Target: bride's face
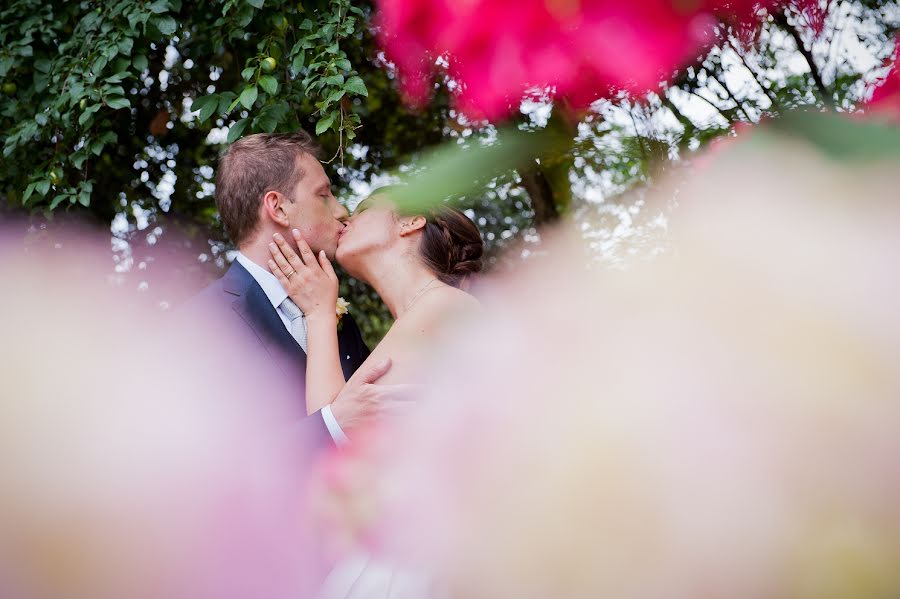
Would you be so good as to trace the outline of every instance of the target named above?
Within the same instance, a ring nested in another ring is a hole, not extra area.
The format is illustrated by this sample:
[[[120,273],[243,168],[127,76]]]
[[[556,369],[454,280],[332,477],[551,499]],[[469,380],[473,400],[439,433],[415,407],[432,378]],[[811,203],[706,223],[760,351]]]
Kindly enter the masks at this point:
[[[340,265],[352,275],[358,274],[363,261],[391,248],[398,242],[400,226],[395,214],[392,203],[384,196],[375,195],[366,199],[359,204],[350,218],[346,221],[346,225],[339,237],[336,254],[336,258]]]

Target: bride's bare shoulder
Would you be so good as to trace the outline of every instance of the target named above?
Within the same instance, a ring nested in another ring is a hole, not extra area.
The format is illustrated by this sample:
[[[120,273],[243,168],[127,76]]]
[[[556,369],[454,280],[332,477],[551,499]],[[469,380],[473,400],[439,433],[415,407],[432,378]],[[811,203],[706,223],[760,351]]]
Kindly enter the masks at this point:
[[[473,296],[466,292],[450,286],[442,285],[423,295],[417,303],[406,316],[407,324],[420,332],[429,332],[450,322],[474,316],[481,312],[482,308],[481,303]]]

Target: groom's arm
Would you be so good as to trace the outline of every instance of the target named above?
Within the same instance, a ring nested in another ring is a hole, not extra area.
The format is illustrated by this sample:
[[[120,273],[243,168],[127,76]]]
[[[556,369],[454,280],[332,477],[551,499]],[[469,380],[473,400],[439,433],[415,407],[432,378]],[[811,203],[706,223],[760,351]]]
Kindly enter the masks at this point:
[[[345,385],[333,403],[322,408],[318,413],[313,415],[312,420],[319,420],[315,416],[320,415],[331,438],[336,444],[341,445],[350,441],[344,431],[344,426],[351,428],[370,419],[375,410],[375,404],[381,400],[379,391],[374,383],[390,369],[391,365],[390,359],[383,362],[371,368],[356,381],[352,384]],[[337,403],[338,415],[335,415],[334,407]],[[343,420],[343,425],[338,420],[338,416]]]
[[[375,420],[380,417],[409,407],[417,386],[405,384],[377,384],[378,380],[391,369],[392,363],[389,357],[377,364],[368,366],[350,383],[345,386],[329,407],[332,415],[343,434],[352,436],[352,431]]]
[[[328,434],[335,444],[342,445],[348,442],[349,440],[334,415],[331,405],[326,405],[321,409],[317,415],[322,417],[321,419],[325,426]],[[319,418],[312,418],[313,421]]]

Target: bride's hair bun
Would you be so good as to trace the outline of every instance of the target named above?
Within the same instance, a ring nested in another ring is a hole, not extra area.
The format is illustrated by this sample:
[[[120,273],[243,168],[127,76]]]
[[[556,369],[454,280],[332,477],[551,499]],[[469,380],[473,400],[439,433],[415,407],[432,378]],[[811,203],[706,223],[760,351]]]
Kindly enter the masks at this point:
[[[424,229],[420,252],[424,261],[436,274],[442,282],[458,288],[463,286],[469,276],[482,270],[482,260],[484,245],[479,229],[463,212],[448,206],[441,206],[426,216],[426,225]]]

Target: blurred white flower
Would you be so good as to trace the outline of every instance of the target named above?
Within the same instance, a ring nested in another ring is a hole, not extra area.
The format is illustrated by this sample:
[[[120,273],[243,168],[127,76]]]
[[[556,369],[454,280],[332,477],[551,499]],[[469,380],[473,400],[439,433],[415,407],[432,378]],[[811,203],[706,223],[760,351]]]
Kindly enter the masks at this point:
[[[762,132],[720,152],[680,190],[681,205],[672,224],[674,252],[621,273],[585,269],[584,249],[565,231],[522,271],[483,285],[486,316],[458,330],[455,343],[435,355],[432,377],[415,412],[394,422],[330,468],[345,476],[338,492],[356,495],[354,525],[364,516],[369,528],[355,532],[379,552],[397,556],[445,580],[451,595],[472,598],[615,597],[619,598],[900,597],[900,379],[900,282],[895,261],[900,252],[900,206],[895,201],[900,175],[892,164],[835,163],[807,147]]]

